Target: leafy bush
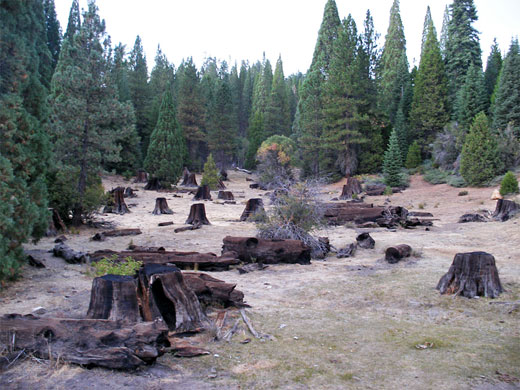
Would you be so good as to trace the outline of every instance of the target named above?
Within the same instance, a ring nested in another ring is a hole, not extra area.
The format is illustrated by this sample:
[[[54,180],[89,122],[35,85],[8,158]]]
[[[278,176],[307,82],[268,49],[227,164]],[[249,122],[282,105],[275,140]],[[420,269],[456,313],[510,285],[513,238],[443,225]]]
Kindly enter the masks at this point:
[[[204,166],[203,176],[201,181],[201,185],[208,185],[211,190],[218,190],[219,176],[218,171],[212,155],[211,153],[208,157],[206,162]]]
[[[443,184],[447,183],[448,179],[449,173],[440,169],[436,168],[431,168],[427,170],[426,169],[424,176],[423,175],[424,180],[432,184]]]
[[[447,180],[447,184],[453,187],[459,188],[468,186],[467,185],[467,184],[463,177],[456,175],[450,175]]]
[[[95,274],[98,276],[109,274],[118,275],[134,275],[138,269],[142,266],[143,262],[134,260],[131,256],[126,257],[123,261],[117,261],[118,257],[117,255],[114,255],[109,258],[104,257],[104,258],[97,262],[93,263],[93,267],[95,268]]]
[[[519,191],[519,186],[518,181],[515,175],[510,171],[508,171],[505,175],[501,183],[500,190],[500,194],[504,196],[504,195],[518,193]]]

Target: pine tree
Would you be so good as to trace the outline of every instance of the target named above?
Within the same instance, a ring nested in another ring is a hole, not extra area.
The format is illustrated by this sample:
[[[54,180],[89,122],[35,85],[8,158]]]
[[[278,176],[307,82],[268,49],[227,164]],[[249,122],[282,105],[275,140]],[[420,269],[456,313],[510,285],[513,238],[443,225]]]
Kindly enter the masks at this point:
[[[473,120],[478,113],[482,111],[487,111],[488,107],[488,102],[486,95],[484,76],[480,68],[473,65],[471,65],[467,73],[465,82],[462,88],[459,92],[457,103],[455,109],[460,128],[462,129],[461,140],[463,144],[464,135],[471,125]]]
[[[71,40],[75,34],[79,32],[81,25],[80,13],[79,2],[78,0],[73,0],[70,10],[69,15],[67,27],[66,31],[63,38]]]
[[[518,181],[516,177],[513,172],[509,171],[508,171],[501,182],[500,189],[500,194],[503,196],[510,194],[515,194],[519,192],[519,186]]]
[[[219,176],[217,167],[213,158],[212,154],[210,153],[204,166],[203,174],[201,182],[201,185],[208,185],[211,190],[217,190],[219,182]]]
[[[386,151],[384,155],[383,170],[385,178],[385,182],[388,186],[392,187],[396,187],[401,185],[401,175],[402,163],[403,159],[401,155],[397,134],[395,130],[393,130],[390,137],[388,146]]]
[[[264,132],[266,138],[267,138],[273,135],[284,135],[288,136],[290,133],[290,116],[286,84],[283,69],[283,65],[281,55],[277,61],[272,85],[271,92],[265,113]]]
[[[403,104],[401,103],[398,110],[394,127],[397,135],[401,156],[405,159],[407,154],[408,148],[408,130],[405,116],[403,110]]]
[[[488,56],[485,73],[484,75],[486,91],[487,101],[490,102],[502,67],[502,56],[498,45],[495,37],[491,50],[490,55]]]
[[[228,166],[232,159],[236,138],[237,129],[234,127],[232,99],[230,88],[227,80],[220,80],[215,98],[214,105],[213,120],[211,126],[208,130],[207,141],[209,149],[215,157],[216,164],[222,169]]]
[[[262,65],[262,69],[261,73],[257,74],[255,79],[252,100],[252,112],[260,111],[265,114],[270,99],[273,77],[272,68],[269,61],[264,58]]]
[[[483,111],[476,116],[468,134],[467,133],[461,155],[460,170],[461,174],[466,182],[471,185],[481,185],[499,174],[502,168],[502,164],[499,155],[497,143],[489,128],[488,119]]]
[[[180,126],[176,119],[174,103],[171,91],[169,87],[164,93],[157,124],[151,135],[147,155],[144,164],[146,170],[153,176],[175,185],[178,181],[181,175],[184,164],[184,156],[186,155],[185,142]]]
[[[54,0],[43,0],[43,4],[45,17],[46,28],[47,44],[52,60],[52,69],[54,70],[57,64],[59,58],[59,54],[61,45],[61,30],[59,22],[56,14]]]
[[[446,47],[448,39],[448,28],[450,21],[450,14],[448,6],[446,5],[443,17],[443,21],[439,43],[441,54],[442,57],[445,62],[446,60]]]
[[[421,53],[424,49],[424,46],[427,39],[428,33],[430,28],[433,28],[433,32],[435,36],[437,36],[436,32],[431,15],[430,7],[428,5],[423,26],[422,40],[421,43]]]
[[[421,150],[419,144],[415,140],[410,146],[406,155],[405,167],[408,169],[413,169],[418,167],[422,162],[421,154]]]
[[[257,111],[250,122],[250,125],[248,131],[248,148],[246,154],[245,168],[249,169],[253,169],[256,165],[256,155],[257,151],[264,139],[266,139],[263,130],[264,127],[263,122],[263,114],[259,111]]]
[[[155,63],[150,75],[150,80],[148,86],[148,93],[151,99],[148,110],[148,122],[150,127],[154,127],[157,123],[163,95],[168,87],[173,88],[172,92],[173,94],[174,106],[176,102],[175,88],[176,84],[174,66],[170,64],[166,56],[158,46],[155,58]]]
[[[111,68],[112,78],[116,85],[118,93],[119,101],[124,102],[130,101],[130,94],[128,78],[129,67],[128,63],[125,58],[126,54],[126,46],[120,43],[114,48],[114,54],[113,63]]]
[[[338,36],[338,30],[341,26],[341,21],[338,12],[335,0],[327,0],[324,10],[323,18],[320,27],[317,40],[314,51],[313,57],[310,68],[314,70],[319,69],[327,75],[329,65],[332,58],[333,45]]]
[[[517,137],[520,137],[520,52],[518,40],[514,39],[511,44],[509,51],[505,57],[502,70],[498,84],[494,107],[493,128],[502,132],[509,124],[515,129]]]
[[[245,138],[247,131],[249,124],[249,119],[250,115],[253,84],[252,72],[249,68],[246,62],[242,61],[240,69],[239,78],[241,85],[241,90],[239,108],[238,116],[239,128],[239,135]]]

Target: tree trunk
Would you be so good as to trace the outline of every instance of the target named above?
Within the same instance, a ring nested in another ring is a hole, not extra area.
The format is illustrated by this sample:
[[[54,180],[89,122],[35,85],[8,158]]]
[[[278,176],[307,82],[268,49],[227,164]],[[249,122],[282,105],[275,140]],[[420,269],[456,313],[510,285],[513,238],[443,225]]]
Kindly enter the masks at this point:
[[[173,212],[168,206],[167,200],[163,197],[156,198],[156,200],[155,207],[152,213],[154,215],[169,214],[173,214]]]
[[[207,200],[212,200],[212,199],[209,186],[208,185],[205,185],[198,187],[197,191],[193,199],[194,201]]]
[[[252,198],[247,201],[246,206],[240,218],[240,221],[246,221],[258,214],[265,214],[265,210],[263,206],[263,202],[261,198]]]
[[[504,291],[501,284],[496,266],[494,257],[490,254],[485,252],[471,252],[469,253],[460,253],[456,255],[448,272],[440,280],[436,288],[443,294],[450,294],[461,295],[470,298],[477,296],[481,296],[495,298]]]
[[[195,173],[190,173],[187,168],[185,168],[183,174],[183,181],[181,182],[181,186],[192,187],[198,187],[197,180],[196,182],[196,177]]]
[[[361,184],[356,178],[350,177],[347,178],[347,182],[343,187],[343,189],[339,199],[343,200],[352,199],[354,194],[355,195],[360,194],[362,191]]]
[[[356,238],[357,244],[360,248],[369,249],[373,249],[375,245],[375,240],[368,234],[370,233],[360,233]]]
[[[230,191],[219,191],[218,194],[218,199],[227,200],[234,200],[234,197],[232,192]]]
[[[492,216],[495,220],[503,222],[508,220],[512,217],[520,212],[520,205],[514,202],[514,201],[502,199],[497,200],[496,208]]]
[[[120,214],[130,213],[130,211],[127,206],[124,199],[124,194],[125,188],[123,187],[118,187],[113,190],[114,201],[113,212],[113,213]]]
[[[89,261],[89,257],[87,253],[81,252],[77,252],[73,250],[64,243],[58,243],[53,249],[53,254],[54,256],[63,258],[67,263],[73,264],[88,263]]]
[[[326,221],[331,225],[341,225],[349,222],[353,222],[357,224],[360,224],[368,222],[375,222],[377,219],[382,217],[384,211],[384,207],[376,206],[372,204],[359,202],[345,202],[341,203],[329,203],[323,204],[323,215]]]
[[[387,248],[385,252],[385,260],[392,264],[396,263],[403,259],[403,258],[408,257],[411,255],[412,249],[409,245],[403,244],[399,245],[395,245],[397,246]]]
[[[48,229],[46,233],[46,237],[53,237],[57,235],[59,230],[60,231],[64,232],[67,230],[65,225],[58,212],[56,209],[50,208],[49,210],[51,213],[51,217],[49,221],[49,225]]]
[[[206,216],[205,209],[205,205],[202,203],[197,203],[192,205],[191,204],[190,212],[188,217],[185,223],[187,224],[196,225],[210,225],[210,223]]]
[[[219,174],[222,181],[229,181],[228,176],[228,174],[226,170],[225,169],[221,169]]]
[[[219,178],[217,183],[217,187],[219,190],[223,190],[227,188],[226,187],[223,181]]]
[[[147,183],[148,179],[148,175],[145,171],[140,169],[139,171],[138,169],[136,180],[135,178],[134,183]]]
[[[158,178],[154,177],[150,177],[145,187],[143,188],[146,190],[150,190],[157,191],[161,189],[162,187],[160,182]]]
[[[130,228],[128,229],[118,229],[96,233],[92,238],[93,241],[105,241],[106,237],[112,237],[129,236],[138,235],[142,234],[141,230],[137,228]]]

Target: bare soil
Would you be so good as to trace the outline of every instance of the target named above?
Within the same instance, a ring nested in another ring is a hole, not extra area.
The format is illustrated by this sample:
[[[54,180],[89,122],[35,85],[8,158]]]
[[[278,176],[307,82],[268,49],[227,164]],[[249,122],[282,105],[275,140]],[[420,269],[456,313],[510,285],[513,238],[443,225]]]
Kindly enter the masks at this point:
[[[484,209],[493,211],[496,203],[489,198],[494,188],[453,188],[446,185],[431,185],[414,175],[409,189],[391,196],[369,197],[365,201],[405,206],[409,210],[432,212],[436,220],[430,229],[401,230],[371,229],[370,233],[377,243],[374,250],[358,250],[354,258],[337,259],[333,253],[324,261],[313,261],[311,265],[274,265],[265,270],[241,275],[235,270],[211,273],[214,277],[237,284],[251,307],[248,312],[257,330],[275,336],[273,341],[256,340],[242,328],[230,343],[209,341],[207,346],[212,355],[188,359],[164,355],[152,366],[133,372],[122,372],[85,368],[54,362],[39,361],[30,357],[16,363],[0,374],[0,389],[309,389],[452,389],[507,390],[520,388],[520,306],[495,302],[518,302],[520,298],[520,218],[501,222],[457,224],[457,219],[464,213]],[[227,235],[245,236],[257,234],[254,224],[238,221],[248,198],[261,196],[269,204],[265,191],[250,189],[244,173],[232,171],[226,186],[235,194],[236,206],[217,201],[205,201],[206,213],[212,225],[176,234],[172,230],[184,225],[193,197],[185,192],[180,199],[171,194],[148,191],[119,177],[104,178],[106,190],[121,185],[138,189],[136,198],[126,198],[132,213],[124,215],[98,215],[97,219],[112,222],[119,228],[140,228],[144,234],[131,237],[115,237],[99,242],[89,240],[98,230],[87,227],[67,236],[67,244],[74,249],[91,252],[100,249],[124,250],[131,243],[144,246],[163,246],[167,249],[220,253],[223,237]],[[24,268],[22,278],[0,291],[0,315],[11,313],[28,314],[41,305],[45,310],[43,316],[84,317],[88,306],[93,275],[88,265],[70,265],[46,252],[54,246],[54,238],[47,238],[25,248],[45,259],[46,269]],[[494,254],[505,293],[495,300],[442,296],[434,288],[449,267],[456,253],[481,250]],[[338,250],[354,241],[359,230],[344,225],[317,232],[320,236],[327,236]],[[410,244],[415,256],[397,264],[388,264],[383,260],[385,247],[397,244]],[[156,197],[165,196],[174,215],[151,215]],[[339,196],[343,182],[323,188],[323,200]],[[174,225],[159,228],[158,223],[169,221]],[[457,196],[462,189],[469,191],[467,196]],[[248,344],[240,343],[247,338],[253,339]]]

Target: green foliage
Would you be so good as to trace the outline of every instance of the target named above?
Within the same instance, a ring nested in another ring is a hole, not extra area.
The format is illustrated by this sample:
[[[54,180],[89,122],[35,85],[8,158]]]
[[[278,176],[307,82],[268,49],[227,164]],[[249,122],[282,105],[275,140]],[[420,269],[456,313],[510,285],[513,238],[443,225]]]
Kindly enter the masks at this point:
[[[250,122],[250,125],[248,131],[248,141],[249,139],[248,147],[246,155],[245,167],[248,169],[253,169],[256,165],[256,153],[262,142],[265,138],[263,130],[263,115],[260,111],[256,111],[254,115]]]
[[[449,175],[449,173],[441,169],[437,168],[431,168],[426,170],[423,177],[425,181],[429,182],[431,184],[443,184],[447,183]]]
[[[486,95],[488,103],[489,102],[494,91],[500,72],[502,68],[502,55],[498,45],[495,38],[491,47],[491,51],[489,56],[488,56],[484,78],[485,80]]]
[[[467,184],[463,177],[456,175],[450,175],[447,180],[447,184],[453,187],[458,188],[465,187],[468,185]]]
[[[467,72],[466,78],[461,90],[459,92],[455,108],[457,119],[461,128],[460,137],[460,144],[463,144],[465,134],[471,125],[474,118],[479,112],[488,110],[488,100],[486,94],[486,90],[484,76],[480,68],[473,65],[471,65]]]
[[[285,183],[292,180],[292,169],[291,167],[294,162],[295,151],[296,147],[293,141],[287,137],[276,135],[270,137],[261,144],[257,154],[257,158],[260,163],[258,167],[259,176],[259,182],[267,186],[277,185],[280,183]]]
[[[414,141],[410,146],[407,153],[406,157],[405,166],[408,169],[412,169],[416,168],[421,165],[422,161],[421,153],[419,145],[417,141]]]
[[[505,195],[518,193],[519,191],[519,186],[518,181],[515,175],[510,171],[508,171],[505,175],[501,183],[500,188],[500,194],[504,196]]]
[[[144,262],[135,260],[130,256],[126,257],[123,261],[118,261],[118,255],[114,255],[109,258],[105,257],[91,265],[94,267],[96,276],[101,276],[109,274],[116,275],[124,275],[133,276],[140,269]]]
[[[208,157],[206,162],[204,166],[203,176],[201,181],[201,185],[208,185],[211,190],[217,190],[219,181],[219,175],[217,167],[213,158],[212,153]]]
[[[46,32],[47,40],[47,44],[52,60],[52,69],[54,70],[58,61],[61,44],[61,29],[56,14],[54,0],[43,0],[43,6],[45,18]],[[50,78],[48,81],[50,82]]]
[[[385,182],[388,186],[395,187],[400,186],[402,181],[401,178],[402,162],[402,158],[400,152],[398,140],[396,131],[393,130],[389,140],[389,144],[384,156],[383,170],[385,177]]]
[[[265,113],[264,132],[266,138],[272,135],[281,135],[290,136],[290,117],[288,97],[288,93],[283,70],[283,64],[280,56],[277,61],[273,79],[273,83],[271,88],[271,92]]]
[[[520,47],[517,39],[512,41],[511,46],[503,64],[502,72],[500,73],[494,105],[494,111],[493,126],[495,130],[503,131],[509,125],[516,129],[520,128]],[[520,138],[520,131],[515,135]]]
[[[495,176],[501,171],[503,165],[500,159],[496,140],[491,133],[489,129],[488,119],[482,111],[476,116],[470,131],[467,135],[462,151],[460,170],[461,174],[469,185],[482,185]]]

